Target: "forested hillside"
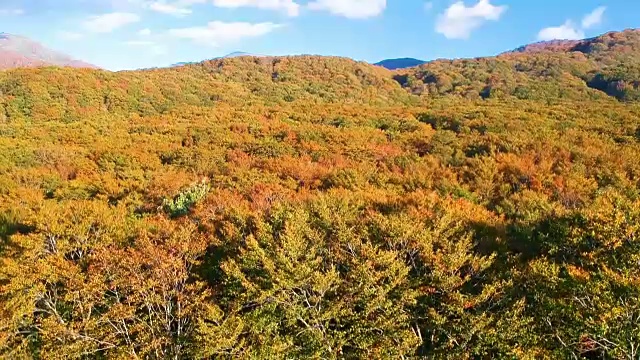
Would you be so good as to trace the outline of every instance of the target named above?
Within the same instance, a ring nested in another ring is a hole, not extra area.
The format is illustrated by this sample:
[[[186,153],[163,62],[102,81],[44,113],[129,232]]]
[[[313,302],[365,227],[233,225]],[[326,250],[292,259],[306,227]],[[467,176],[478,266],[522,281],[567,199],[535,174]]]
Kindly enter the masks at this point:
[[[608,95],[625,101],[640,100],[640,30],[628,30],[623,32],[606,34],[596,38],[579,41],[555,41],[530,45],[492,58],[449,60],[440,60],[402,71],[395,77],[401,84],[415,94],[430,96],[457,95],[469,98],[496,98],[513,97],[540,100],[564,98],[577,99],[596,99]]]
[[[230,58],[164,69],[114,73],[100,70],[63,68],[13,69],[0,75],[0,358],[143,358],[147,359],[240,358],[396,359],[401,358],[478,359],[637,359],[640,346],[640,108],[638,97],[639,32],[627,31],[571,44],[571,48],[543,46],[484,59],[439,61],[396,72],[346,59],[326,57]]]

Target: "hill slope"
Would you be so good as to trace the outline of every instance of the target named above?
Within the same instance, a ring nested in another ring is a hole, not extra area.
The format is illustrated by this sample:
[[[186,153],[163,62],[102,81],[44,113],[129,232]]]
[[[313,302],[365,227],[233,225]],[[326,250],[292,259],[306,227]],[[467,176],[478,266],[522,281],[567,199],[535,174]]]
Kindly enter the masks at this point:
[[[486,98],[511,96],[523,99],[560,98],[600,98],[603,94],[627,101],[640,99],[640,30],[628,30],[623,32],[605,34],[601,36],[580,41],[559,41],[538,43],[522,47],[512,52],[505,53],[495,57],[453,60],[440,60],[424,64],[418,67],[399,71],[395,76],[401,85],[416,94],[431,96],[455,95],[473,98]]]
[[[82,108],[86,111],[99,112],[103,109],[121,113],[135,112],[148,115],[168,112],[182,105],[212,106],[218,104],[225,104],[242,107],[246,103],[279,105],[293,103],[336,104],[348,103],[355,104],[388,105],[407,104],[419,100],[400,87],[393,79],[391,72],[383,68],[345,58],[297,56],[278,58],[237,57],[219,59],[178,67],[113,73],[103,70],[46,68],[38,69],[16,69],[0,73],[0,90],[10,97],[10,116],[38,116],[39,111],[33,112],[33,106],[46,107],[57,103],[56,109]],[[69,110],[59,114],[70,115]],[[54,118],[59,115],[48,114]]]
[[[20,67],[32,67],[52,65],[61,66],[95,68],[95,66],[76,60],[68,56],[47,48],[36,42],[24,37],[4,33],[0,33],[0,69],[6,69]]]
[[[573,43],[572,50],[554,44],[552,49],[512,52],[489,58],[451,60],[439,60],[411,68],[392,71],[365,63],[343,58],[314,56],[262,57],[243,56],[217,59],[180,67],[115,73],[100,71],[46,70],[17,70],[4,73],[0,79],[9,94],[14,94],[14,102],[36,103],[43,97],[40,89],[48,89],[49,97],[65,104],[67,94],[108,93],[104,96],[84,95],[86,105],[98,109],[113,95],[132,97],[132,101],[110,101],[109,107],[143,108],[147,111],[166,111],[188,98],[195,104],[210,104],[221,101],[239,105],[248,99],[275,104],[302,102],[327,103],[360,103],[385,105],[415,104],[432,98],[453,96],[475,99],[508,98],[538,100],[571,99],[575,100],[616,98],[625,101],[637,100],[640,75],[639,31],[630,30]],[[67,76],[77,78],[76,83],[61,79],[51,82],[47,78],[52,76],[62,78]],[[48,57],[47,61],[66,61],[55,57]],[[94,82],[101,84],[99,89],[94,89]],[[33,67],[42,64],[33,59]],[[18,89],[7,84],[21,84]],[[63,88],[62,97],[55,94]],[[77,83],[85,84],[79,89]],[[15,62],[26,60],[19,58]]]

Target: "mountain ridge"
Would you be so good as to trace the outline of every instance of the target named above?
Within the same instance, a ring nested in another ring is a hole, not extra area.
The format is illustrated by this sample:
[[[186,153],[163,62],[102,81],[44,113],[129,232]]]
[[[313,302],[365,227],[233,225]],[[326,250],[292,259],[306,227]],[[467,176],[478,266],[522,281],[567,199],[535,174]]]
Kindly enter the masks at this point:
[[[95,66],[73,58],[57,51],[48,48],[39,43],[25,37],[2,32],[0,35],[0,69],[8,69],[18,67],[61,66],[77,67],[82,68],[98,68]]]
[[[256,54],[245,52],[239,51],[235,51],[221,57],[217,57],[207,60],[202,60],[205,61],[228,58],[245,57],[259,57],[257,58],[266,57],[268,56],[264,55]],[[197,61],[193,62],[180,62],[170,65],[170,67],[183,66],[191,64],[196,64],[203,61]]]
[[[239,52],[197,63],[184,63],[174,66],[203,69],[217,73],[220,80],[242,84],[256,93],[267,95],[269,91],[286,93],[283,88],[298,82],[300,94],[307,96],[323,96],[328,99],[346,98],[353,97],[349,93],[359,94],[367,88],[377,87],[376,92],[382,89],[394,99],[402,98],[396,90],[405,90],[408,94],[420,97],[458,96],[474,99],[514,97],[520,99],[567,98],[600,98],[605,95],[624,101],[640,100],[640,30],[629,29],[621,32],[610,32],[596,37],[573,41],[556,41],[530,44],[495,56],[470,59],[436,60],[423,63],[417,66],[393,70],[348,58],[304,55],[272,57]],[[11,67],[23,65],[34,67],[52,64],[56,59],[21,58],[30,51],[23,49],[18,53],[11,53],[15,48],[4,46],[5,53],[12,54],[3,60]],[[143,75],[148,70],[134,70]],[[400,89],[392,89],[392,84],[399,85]],[[296,99],[291,93],[286,98]]]
[[[626,29],[622,31],[612,31],[593,37],[577,40],[558,40],[542,41],[524,45],[510,51],[505,52],[501,54],[520,53],[551,52],[577,52],[588,53],[599,50],[602,51],[604,47],[610,46],[625,37],[637,43],[640,42],[640,29]],[[603,45],[598,49],[594,46],[597,44]]]
[[[470,59],[439,60],[428,62],[415,68],[397,70],[394,77],[404,88],[419,96],[435,96],[454,95],[468,97],[490,98],[511,96],[522,99],[600,97],[603,93],[623,101],[640,100],[640,30],[629,29],[621,32],[611,32],[587,39],[574,41],[556,41],[531,44],[496,56]]]
[[[22,36],[0,32],[0,69],[5,69],[18,67],[63,66],[95,68],[95,66],[73,58],[61,53],[47,48],[39,43]],[[619,52],[624,53],[629,51],[628,44],[618,44],[622,37],[635,37],[635,41],[640,43],[640,29],[627,29],[619,32],[609,32],[595,37],[578,40],[556,40],[537,42],[523,45],[517,48],[496,55],[496,57],[520,54],[553,53],[562,53],[581,52],[586,54],[616,45]],[[436,60],[428,61],[407,57],[387,59],[371,64],[391,70],[400,70],[440,61],[456,61],[465,59]],[[199,63],[205,61],[241,57],[255,57],[262,58],[271,56],[240,51],[236,51],[223,56],[200,61],[173,63],[170,67]],[[282,56],[275,56],[275,58],[282,58]]]

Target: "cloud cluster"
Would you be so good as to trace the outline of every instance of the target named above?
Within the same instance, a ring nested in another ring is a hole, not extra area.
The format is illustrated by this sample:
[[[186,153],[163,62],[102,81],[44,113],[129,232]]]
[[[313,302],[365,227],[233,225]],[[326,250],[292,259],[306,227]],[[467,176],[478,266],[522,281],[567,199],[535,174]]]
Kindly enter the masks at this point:
[[[88,31],[96,33],[110,33],[117,29],[127,25],[139,22],[141,20],[140,16],[134,13],[117,12],[91,16],[83,22],[83,28]]]
[[[562,40],[576,40],[585,38],[585,34],[583,30],[578,28],[571,20],[567,20],[565,23],[559,26],[556,26],[544,28],[538,33],[538,40],[544,41],[555,40],[557,39]]]
[[[544,28],[538,33],[538,40],[542,41],[557,40],[577,40],[585,38],[585,31],[598,25],[603,21],[603,17],[607,7],[602,6],[595,9],[590,13],[584,16],[581,23],[581,26],[579,26],[571,20],[568,20],[563,24],[559,26],[555,26]]]
[[[170,29],[158,36],[164,36],[164,41],[168,38],[188,40],[198,44],[216,47],[239,41],[243,39],[263,36],[285,25],[272,22],[262,22],[258,23],[211,21],[205,25]],[[126,1],[130,5],[136,5],[146,10],[168,15],[183,17],[191,14],[193,6],[209,3],[216,7],[229,9],[246,8],[253,8],[265,10],[279,11],[291,17],[299,16],[302,6],[295,0],[152,0],[117,0],[122,7]],[[312,0],[307,5],[308,9],[314,11],[325,11],[334,15],[354,19],[365,19],[379,15],[386,9],[387,0]],[[100,23],[90,30],[96,32],[100,28],[102,32],[110,32],[135,20],[131,18],[123,18],[123,12],[117,17],[112,14],[107,14],[91,19],[84,25]],[[138,30],[139,39],[126,42],[126,45],[153,49],[158,46],[158,42],[143,38],[151,36],[151,29]]]
[[[256,8],[266,10],[271,10],[282,11],[290,16],[295,16],[299,15],[300,5],[292,0],[155,0],[151,2],[148,0],[116,0],[123,1],[137,2],[139,6],[160,13],[177,16],[184,16],[192,13],[191,6],[210,3],[214,6],[220,8],[227,8],[231,9],[238,8]]]
[[[252,7],[260,9],[283,11],[290,16],[298,16],[300,11],[300,5],[292,0],[213,0],[213,5],[222,8],[231,8]]]
[[[300,16],[304,12],[324,12],[331,15],[352,19],[370,19],[381,15],[387,8],[388,0],[73,0],[80,2],[96,1],[111,10],[102,9],[105,13],[90,16],[80,23],[80,30],[58,32],[58,38],[70,41],[82,39],[93,33],[110,33],[142,21],[142,16],[146,17],[152,14],[180,17],[185,17],[193,14],[196,6],[212,6],[222,9],[240,9],[249,8],[272,11],[290,17]],[[156,53],[161,53],[170,40],[187,40],[198,44],[210,46],[219,46],[249,38],[264,36],[286,25],[278,22],[211,21],[203,25],[156,30],[146,28],[132,32],[132,39],[123,44],[150,49]],[[448,6],[444,7],[436,18],[435,31],[449,39],[467,39],[478,29],[487,23],[500,20],[509,8],[499,3],[507,0],[451,0]],[[579,22],[568,20],[561,25],[544,28],[537,35],[539,40],[566,39],[580,39],[585,37],[585,31],[602,23],[607,7],[601,6],[584,16]],[[20,15],[24,13],[21,9],[0,9],[0,15]],[[431,11],[438,6],[437,2],[423,0],[425,11]]]
[[[315,0],[308,5],[311,10],[323,10],[335,15],[341,16],[354,19],[363,19],[378,16],[386,9],[386,0]]]
[[[447,8],[443,14],[439,15],[436,24],[436,32],[441,34],[450,39],[465,39],[469,38],[473,30],[478,28],[488,21],[498,21],[507,9],[507,6],[496,6],[490,3],[490,0],[479,0],[477,4],[467,7],[463,1],[457,1]]]
[[[209,23],[205,26],[171,29],[168,32],[171,36],[182,39],[187,39],[203,45],[214,46],[219,46],[228,43],[237,41],[244,38],[257,37],[267,34],[283,25],[270,22],[257,23],[239,22],[228,22],[214,21]]]
[[[291,17],[298,16],[304,6],[297,0],[175,0],[171,3],[166,0],[160,0],[145,5],[151,10],[167,14],[176,15],[184,15],[191,12],[190,7],[199,4],[211,3],[214,7],[231,9],[242,8],[253,8],[265,10],[281,11]],[[385,9],[387,4],[387,0],[311,0],[306,6],[309,10],[320,11],[325,11],[334,15],[354,19],[364,19],[374,17],[381,14]],[[118,1],[126,1],[139,2],[145,0],[115,0]]]
[[[606,10],[606,6],[600,6],[584,17],[582,21],[582,26],[584,29],[588,29],[598,25],[602,22],[604,14]]]
[[[149,9],[156,12],[180,17],[188,15],[192,13],[191,9],[185,7],[181,7],[177,5],[158,1],[149,4]]]

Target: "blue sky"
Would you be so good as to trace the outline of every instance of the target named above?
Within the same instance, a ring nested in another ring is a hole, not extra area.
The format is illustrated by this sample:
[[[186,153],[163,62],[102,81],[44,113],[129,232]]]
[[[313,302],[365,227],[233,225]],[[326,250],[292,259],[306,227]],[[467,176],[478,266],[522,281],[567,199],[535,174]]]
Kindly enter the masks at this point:
[[[640,26],[640,1],[631,0],[379,0],[0,0],[0,32],[24,35],[76,58],[112,70],[162,66],[183,61],[197,61],[240,51],[269,55],[306,54],[336,55],[373,62],[387,58],[410,57],[425,59],[469,57],[493,55],[538,40],[587,37],[610,31]]]

